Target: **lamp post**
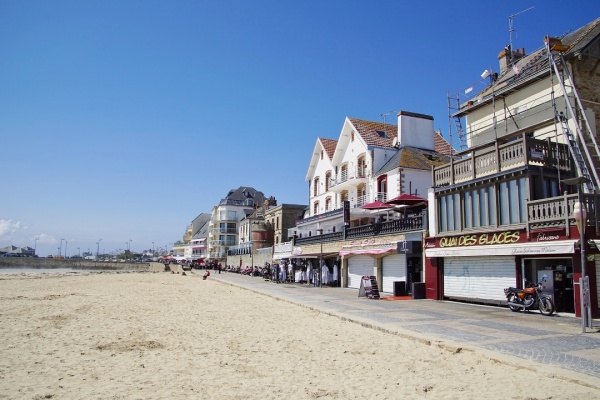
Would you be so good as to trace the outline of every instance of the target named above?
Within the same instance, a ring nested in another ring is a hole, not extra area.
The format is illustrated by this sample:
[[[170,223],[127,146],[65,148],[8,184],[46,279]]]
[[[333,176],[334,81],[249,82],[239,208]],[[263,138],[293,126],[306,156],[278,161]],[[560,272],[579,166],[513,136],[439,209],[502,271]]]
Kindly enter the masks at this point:
[[[97,250],[96,259],[98,259],[99,255],[99,245],[102,240],[103,239],[99,239],[97,243],[96,242],[97,246]]]
[[[317,233],[318,231],[320,235],[320,254],[318,271],[319,287],[323,288],[322,287],[322,278],[323,270],[322,272],[323,256],[323,229],[321,228],[322,229],[317,229]]]
[[[78,255],[80,259],[81,257],[81,252],[79,247],[77,249],[78,251]]]
[[[64,240],[65,239],[61,238],[61,241],[59,249],[59,257],[62,256],[62,243]]]
[[[154,251],[155,247],[155,242],[152,242],[152,257],[156,256],[155,255],[155,249]]]
[[[591,310],[587,301],[589,298],[589,278],[586,280],[586,245],[585,232],[587,224],[587,212],[585,203],[583,200],[583,184],[589,181],[584,177],[577,177],[575,178],[562,180],[563,182],[569,185],[576,185],[578,193],[578,202],[574,204],[573,214],[580,237],[581,274],[580,283],[580,302],[582,326],[582,333],[586,332],[587,321],[589,321],[591,326],[591,316],[588,312],[591,314]],[[584,293],[584,288],[588,292]],[[587,297],[583,295],[587,294]]]
[[[67,242],[65,239],[65,259],[68,258],[67,251],[68,240]]]

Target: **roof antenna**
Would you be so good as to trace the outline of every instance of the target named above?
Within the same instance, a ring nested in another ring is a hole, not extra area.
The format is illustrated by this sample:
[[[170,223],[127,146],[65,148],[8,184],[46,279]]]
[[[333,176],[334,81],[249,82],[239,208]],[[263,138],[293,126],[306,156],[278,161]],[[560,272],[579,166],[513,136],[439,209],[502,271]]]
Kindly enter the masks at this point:
[[[512,32],[514,32],[515,31],[513,21],[515,16],[516,16],[530,10],[534,8],[534,6],[532,6],[532,7],[516,13],[509,16],[509,43],[511,55],[511,61],[512,59],[512,52],[513,48],[512,43]]]

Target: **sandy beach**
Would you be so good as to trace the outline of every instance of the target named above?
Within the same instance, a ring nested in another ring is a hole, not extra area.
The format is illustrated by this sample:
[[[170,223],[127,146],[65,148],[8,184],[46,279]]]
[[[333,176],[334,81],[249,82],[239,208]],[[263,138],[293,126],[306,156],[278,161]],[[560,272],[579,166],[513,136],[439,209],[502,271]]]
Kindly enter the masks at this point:
[[[151,273],[100,273],[0,275],[0,399],[382,399],[600,399],[599,389],[571,379],[558,378],[551,370],[519,368],[480,352],[451,350],[372,329],[250,291],[191,274]]]

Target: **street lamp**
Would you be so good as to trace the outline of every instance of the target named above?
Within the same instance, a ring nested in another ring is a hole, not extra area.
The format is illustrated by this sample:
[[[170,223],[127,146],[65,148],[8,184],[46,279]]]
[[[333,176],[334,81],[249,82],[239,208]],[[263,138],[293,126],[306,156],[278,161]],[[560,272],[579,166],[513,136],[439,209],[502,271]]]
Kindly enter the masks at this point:
[[[587,183],[588,179],[584,177],[578,177],[574,178],[561,180],[568,185],[576,185],[578,193],[578,202],[574,204],[573,214],[580,237],[581,273],[580,283],[580,300],[582,327],[582,333],[586,332],[587,321],[591,324],[591,310],[587,301],[589,298],[589,278],[586,277],[586,244],[585,233],[587,222],[587,212],[585,203],[583,200],[583,184]]]
[[[99,255],[99,245],[102,240],[103,239],[99,239],[97,243],[96,242],[97,246],[97,250],[96,259],[98,259]]]
[[[62,243],[64,240],[65,239],[61,238],[61,243],[59,249],[59,257],[62,256]]]
[[[581,313],[582,325],[582,333],[586,333],[587,320],[591,320],[588,315],[588,309],[584,291],[588,290],[589,284],[586,284],[586,249],[585,230],[587,222],[587,211],[584,202],[581,201],[581,194],[579,194],[579,201],[575,203],[573,213],[580,236],[581,269],[580,288]]]
[[[319,287],[323,288],[322,287],[322,276],[323,272],[322,268],[323,264],[323,229],[321,228],[322,229],[317,229],[317,232],[319,232],[320,238],[320,254],[318,271]]]
[[[65,260],[68,256],[67,253],[67,249],[68,241],[65,240]]]

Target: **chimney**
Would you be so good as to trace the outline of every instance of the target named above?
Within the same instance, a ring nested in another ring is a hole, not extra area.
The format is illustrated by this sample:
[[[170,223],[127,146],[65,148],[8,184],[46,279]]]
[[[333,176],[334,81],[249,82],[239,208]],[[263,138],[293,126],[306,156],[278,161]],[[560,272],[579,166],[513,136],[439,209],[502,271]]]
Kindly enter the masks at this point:
[[[524,57],[525,57],[525,51],[524,47],[519,50],[512,51],[510,45],[507,45],[498,55],[500,71],[501,76],[505,71],[515,63]]]
[[[398,111],[398,143],[401,145],[415,147],[430,150],[435,150],[434,137],[433,117],[428,115],[404,111]]]

